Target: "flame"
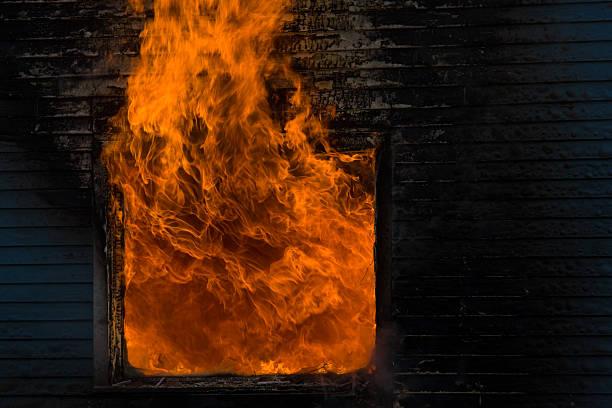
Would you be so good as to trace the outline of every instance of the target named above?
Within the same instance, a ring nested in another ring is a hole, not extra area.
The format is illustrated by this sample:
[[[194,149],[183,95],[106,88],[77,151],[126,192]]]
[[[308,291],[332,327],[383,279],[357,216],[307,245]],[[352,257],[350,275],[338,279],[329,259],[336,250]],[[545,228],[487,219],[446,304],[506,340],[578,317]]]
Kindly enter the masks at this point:
[[[128,82],[126,107],[113,120],[116,135],[103,154],[111,182],[122,191],[125,209],[125,335],[129,363],[147,375],[164,374],[234,373],[243,375],[306,372],[348,372],[368,365],[375,338],[374,268],[373,264],[374,220],[373,192],[366,181],[373,174],[372,153],[344,154],[331,150],[323,123],[312,111],[298,75],[290,70],[288,60],[272,56],[274,39],[287,19],[287,3],[283,0],[155,0],[155,18],[147,22],[141,36],[141,53]],[[275,80],[287,81],[296,89],[291,99],[291,119],[283,127],[271,109],[266,85]],[[317,153],[317,146],[323,146],[325,153]],[[136,0],[132,0],[137,9],[143,6]]]

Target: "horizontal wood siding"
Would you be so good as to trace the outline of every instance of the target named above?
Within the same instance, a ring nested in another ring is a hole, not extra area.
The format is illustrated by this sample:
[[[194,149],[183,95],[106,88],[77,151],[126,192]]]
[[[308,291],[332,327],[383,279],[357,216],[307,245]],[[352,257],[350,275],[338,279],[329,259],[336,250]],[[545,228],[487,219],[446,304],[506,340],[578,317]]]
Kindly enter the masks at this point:
[[[604,67],[610,62],[612,2],[509,2],[479,1],[475,2],[418,2],[426,8],[409,10],[416,27],[404,28],[408,33],[390,51],[389,78],[382,71],[376,77],[378,87],[367,95],[379,101],[378,113],[392,129],[394,143],[393,308],[399,339],[394,367],[398,405],[405,407],[530,407],[556,406],[601,407],[612,405],[612,368],[609,360],[612,347],[612,306],[610,290],[612,257],[610,198],[612,193],[611,70]]]
[[[63,40],[54,27],[76,27],[76,22],[63,11],[78,6],[78,2],[1,2],[0,13],[2,21],[0,87],[0,406],[59,406],[61,399],[50,402],[32,397],[91,392],[93,369],[93,301],[92,182],[94,126],[94,112],[98,93],[92,89],[76,91],[81,80],[91,74],[83,71],[76,75],[70,75],[75,66],[69,56],[78,49],[77,40]],[[33,55],[37,53],[35,44],[56,44],[61,48],[55,56],[46,56],[57,63],[55,73],[45,73],[43,66],[44,56],[37,60]],[[90,68],[103,62],[105,57],[89,55]],[[44,12],[35,19],[35,11],[45,8]]]
[[[291,56],[295,68],[306,77],[316,107],[336,106],[339,115],[330,124],[335,145],[351,149],[373,144],[376,135],[392,140],[393,164],[393,247],[394,391],[395,407],[483,407],[487,408],[565,406],[600,408],[612,406],[612,46],[612,1],[583,0],[293,0],[295,18],[278,40],[276,53]],[[127,406],[128,400],[111,394],[93,394],[93,291],[92,188],[99,149],[110,118],[122,104],[131,63],[138,54],[138,36],[146,16],[127,15],[125,0],[95,0],[27,1],[1,2],[0,74],[0,396],[0,406],[25,407]],[[231,397],[208,400],[209,406],[254,406],[263,401],[252,396],[232,401]],[[317,401],[318,406],[350,406],[352,400],[330,398]],[[265,406],[286,406],[287,402],[270,396]],[[294,398],[291,406],[309,406],[308,399]],[[176,397],[160,396],[154,401],[168,405]],[[149,397],[131,397],[146,405]]]

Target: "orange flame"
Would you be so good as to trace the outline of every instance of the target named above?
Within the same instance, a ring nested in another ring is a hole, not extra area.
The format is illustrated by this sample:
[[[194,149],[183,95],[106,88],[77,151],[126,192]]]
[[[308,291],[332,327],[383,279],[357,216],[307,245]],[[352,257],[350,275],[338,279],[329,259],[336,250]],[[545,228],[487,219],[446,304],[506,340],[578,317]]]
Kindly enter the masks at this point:
[[[331,151],[322,122],[313,114],[298,76],[289,69],[288,61],[271,56],[274,39],[286,18],[286,0],[155,0],[155,19],[148,21],[141,35],[141,54],[127,85],[127,108],[113,120],[118,132],[103,154],[112,181],[123,193],[125,209],[125,333],[129,363],[146,374],[188,374],[229,372],[243,375],[313,371],[348,372],[368,365],[375,338],[373,191],[363,179],[372,178],[372,152],[350,155]],[[282,128],[269,106],[266,84],[275,79],[289,81],[296,90],[291,99],[292,119]],[[324,146],[326,154],[316,154],[314,146]],[[348,168],[361,168],[362,177]]]

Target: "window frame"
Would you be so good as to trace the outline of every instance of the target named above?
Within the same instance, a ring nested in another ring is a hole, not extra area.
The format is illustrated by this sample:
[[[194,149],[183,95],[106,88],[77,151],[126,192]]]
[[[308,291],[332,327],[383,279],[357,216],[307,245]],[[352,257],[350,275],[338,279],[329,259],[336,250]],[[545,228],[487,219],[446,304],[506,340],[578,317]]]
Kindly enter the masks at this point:
[[[104,165],[98,159],[94,170],[98,175],[94,189],[95,212],[94,227],[94,387],[98,390],[142,391],[146,389],[169,389],[189,392],[222,394],[231,393],[299,393],[334,395],[353,395],[371,391],[374,387],[377,401],[390,400],[392,393],[391,369],[393,329],[391,310],[391,231],[392,203],[391,196],[392,176],[390,135],[383,133],[375,136],[375,245],[374,249],[376,309],[376,341],[370,365],[362,370],[344,374],[301,374],[245,376],[234,375],[142,376],[127,363],[125,341],[123,335],[123,304],[124,284],[121,278],[123,263],[123,229],[121,225],[123,216],[120,193],[116,188],[110,187]]]

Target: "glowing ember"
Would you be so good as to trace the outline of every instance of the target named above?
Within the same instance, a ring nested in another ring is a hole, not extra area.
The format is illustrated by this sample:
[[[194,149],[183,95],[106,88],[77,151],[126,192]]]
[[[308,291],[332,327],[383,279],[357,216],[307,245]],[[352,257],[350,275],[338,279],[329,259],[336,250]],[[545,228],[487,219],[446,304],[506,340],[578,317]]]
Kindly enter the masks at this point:
[[[118,185],[125,199],[125,333],[129,363],[147,375],[228,372],[240,374],[289,373],[316,371],[348,372],[368,365],[375,338],[373,191],[363,179],[372,177],[372,153],[349,155],[331,151],[326,141],[327,134],[319,119],[313,115],[298,76],[289,69],[287,61],[271,57],[273,40],[287,16],[285,0],[155,0],[155,18],[147,23],[142,35],[141,55],[128,82],[128,105],[114,120],[118,133],[104,154],[112,183]],[[291,100],[293,118],[283,127],[272,118],[265,82],[281,78],[298,88]],[[314,154],[315,145],[325,147],[326,154]]]

